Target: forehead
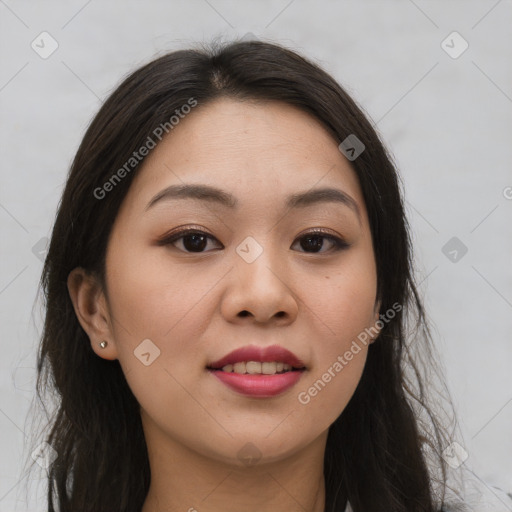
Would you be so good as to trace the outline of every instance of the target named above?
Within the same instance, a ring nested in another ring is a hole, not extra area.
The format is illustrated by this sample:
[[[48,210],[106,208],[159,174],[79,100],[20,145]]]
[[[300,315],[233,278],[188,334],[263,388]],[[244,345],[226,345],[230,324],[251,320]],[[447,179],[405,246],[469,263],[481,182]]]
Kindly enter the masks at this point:
[[[297,108],[282,102],[241,101],[225,98],[221,98],[207,104],[198,106],[178,123],[156,146],[146,158],[133,182],[129,193],[133,200],[143,202],[144,209],[152,198],[165,187],[187,183],[205,184],[228,190],[238,201],[239,206],[257,204],[272,207],[294,194],[312,189],[331,187],[341,188],[365,209],[357,177],[350,164],[338,149],[338,143],[318,120]]]

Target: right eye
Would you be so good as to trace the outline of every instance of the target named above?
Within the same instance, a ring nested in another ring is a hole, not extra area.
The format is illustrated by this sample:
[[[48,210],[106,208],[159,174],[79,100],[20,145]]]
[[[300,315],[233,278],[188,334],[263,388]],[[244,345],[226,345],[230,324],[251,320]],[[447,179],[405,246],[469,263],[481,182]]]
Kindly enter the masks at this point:
[[[158,245],[172,245],[176,247],[175,243],[182,240],[181,244],[184,249],[179,249],[185,252],[195,253],[210,252],[202,250],[206,247],[208,240],[216,240],[216,238],[205,232],[195,229],[190,228],[174,233],[158,241]]]

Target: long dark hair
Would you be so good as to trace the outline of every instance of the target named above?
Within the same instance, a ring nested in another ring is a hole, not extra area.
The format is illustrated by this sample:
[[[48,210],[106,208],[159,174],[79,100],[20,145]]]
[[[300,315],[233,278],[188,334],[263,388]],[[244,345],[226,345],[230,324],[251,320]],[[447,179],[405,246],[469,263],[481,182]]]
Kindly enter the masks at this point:
[[[114,219],[141,163],[126,171],[110,192],[99,199],[97,191],[131,158],[133,152],[145,144],[156,128],[166,124],[175,111],[195,98],[196,109],[217,98],[274,100],[293,105],[317,118],[339,143],[354,134],[367,148],[351,164],[359,180],[369,217],[377,268],[377,291],[383,313],[398,303],[404,307],[384,325],[377,340],[370,345],[366,365],[355,393],[340,417],[330,426],[325,454],[326,512],[343,511],[348,499],[354,512],[433,512],[443,505],[446,486],[446,468],[441,453],[449,442],[449,435],[429,404],[425,381],[433,373],[433,345],[425,313],[414,282],[411,246],[400,181],[393,162],[367,117],[342,87],[317,65],[284,46],[260,41],[238,41],[171,52],[159,57],[129,75],[106,100],[88,128],[73,161],[58,210],[41,279],[47,313],[37,360],[37,397],[44,403],[43,396],[51,391],[58,402],[50,418],[46,441],[58,455],[48,466],[48,511],[53,512],[139,512],[149,489],[150,469],[138,404],[125,379],[118,361],[107,361],[97,356],[77,319],[67,290],[67,276],[76,267],[83,267],[105,282],[105,253]]]

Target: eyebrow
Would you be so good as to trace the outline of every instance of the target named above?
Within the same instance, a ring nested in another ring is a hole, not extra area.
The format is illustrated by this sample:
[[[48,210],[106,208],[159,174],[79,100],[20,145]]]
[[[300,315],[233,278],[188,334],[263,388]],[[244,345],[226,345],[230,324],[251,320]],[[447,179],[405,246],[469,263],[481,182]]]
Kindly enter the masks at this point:
[[[238,206],[238,200],[230,193],[216,187],[203,184],[183,184],[181,185],[172,185],[157,193],[146,206],[145,211],[149,210],[153,206],[158,203],[165,200],[182,199],[190,199],[213,202],[231,209],[236,209]],[[329,202],[342,204],[351,208],[361,221],[361,213],[357,203],[352,197],[342,190],[333,188],[320,188],[298,193],[288,196],[285,204],[287,208],[295,209],[308,207],[317,204]]]

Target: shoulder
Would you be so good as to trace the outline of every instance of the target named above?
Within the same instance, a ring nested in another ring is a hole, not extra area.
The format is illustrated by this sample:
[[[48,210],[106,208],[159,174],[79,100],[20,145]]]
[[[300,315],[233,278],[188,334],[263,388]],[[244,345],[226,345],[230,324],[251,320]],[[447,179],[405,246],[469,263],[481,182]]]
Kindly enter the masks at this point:
[[[492,484],[492,482],[484,481],[478,477],[465,480],[463,497],[451,497],[446,500],[446,504],[438,512],[508,512],[512,511],[512,488],[506,491]]]
[[[446,504],[441,508],[440,508],[438,512],[473,512],[471,508],[466,504],[463,502],[451,502],[447,504]]]
[[[512,512],[512,490],[506,491],[498,487],[490,485],[489,482],[477,481],[472,481],[466,486],[464,499],[452,496],[446,500],[446,503],[437,512]],[[353,512],[349,502],[344,512]]]

